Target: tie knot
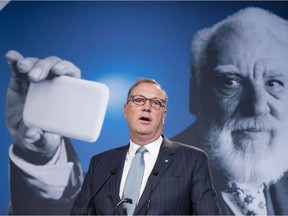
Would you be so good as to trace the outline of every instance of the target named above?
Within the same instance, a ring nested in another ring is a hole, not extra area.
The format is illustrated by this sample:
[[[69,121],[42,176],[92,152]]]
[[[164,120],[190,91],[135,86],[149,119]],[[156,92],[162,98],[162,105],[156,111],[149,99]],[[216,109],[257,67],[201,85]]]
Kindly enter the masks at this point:
[[[145,147],[141,146],[143,147],[139,147],[136,152],[136,154],[139,153],[143,154],[148,151]]]

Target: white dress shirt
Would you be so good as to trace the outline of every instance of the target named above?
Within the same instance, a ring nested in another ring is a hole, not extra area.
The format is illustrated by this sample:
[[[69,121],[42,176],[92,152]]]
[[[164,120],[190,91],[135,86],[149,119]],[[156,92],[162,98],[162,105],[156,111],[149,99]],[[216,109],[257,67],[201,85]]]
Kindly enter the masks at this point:
[[[158,139],[151,143],[144,146],[144,147],[149,151],[144,154],[145,168],[143,178],[141,185],[138,201],[142,194],[146,185],[148,178],[152,171],[158,156],[160,149],[161,144],[163,140],[162,136],[161,135]],[[127,152],[124,166],[121,181],[119,194],[120,198],[122,198],[124,187],[128,173],[130,167],[133,159],[137,150],[137,149],[141,146],[134,143],[130,140],[130,144],[128,152]]]

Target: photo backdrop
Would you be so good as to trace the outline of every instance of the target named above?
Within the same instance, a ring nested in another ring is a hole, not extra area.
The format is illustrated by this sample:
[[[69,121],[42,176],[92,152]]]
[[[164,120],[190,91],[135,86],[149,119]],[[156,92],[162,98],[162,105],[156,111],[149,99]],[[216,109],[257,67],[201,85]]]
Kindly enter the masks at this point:
[[[129,87],[137,79],[141,77],[148,77],[156,79],[168,93],[169,98],[164,133],[168,137],[172,137],[182,131],[196,119],[189,111],[190,46],[191,39],[196,31],[205,27],[210,26],[242,8],[249,6],[255,6],[267,9],[284,18],[288,18],[288,2],[251,2],[231,1],[220,2],[166,1],[148,1],[144,2],[130,1],[125,2],[117,1],[112,2],[108,1],[99,2],[95,1],[52,1],[48,2],[40,1],[12,1],[0,11],[0,71],[1,75],[0,96],[1,103],[0,110],[1,152],[0,161],[1,170],[0,185],[1,196],[0,209],[0,214],[6,214],[9,200],[9,186],[8,149],[11,144],[11,139],[5,124],[5,99],[10,77],[9,67],[5,61],[4,54],[9,50],[13,49],[17,50],[25,56],[33,56],[41,58],[54,55],[73,62],[81,69],[83,79],[106,83],[110,89],[110,101],[100,137],[95,143],[88,143],[77,140],[71,140],[81,160],[84,170],[87,170],[89,161],[93,155],[111,148],[127,144],[129,140],[128,128],[123,117],[123,107]]]

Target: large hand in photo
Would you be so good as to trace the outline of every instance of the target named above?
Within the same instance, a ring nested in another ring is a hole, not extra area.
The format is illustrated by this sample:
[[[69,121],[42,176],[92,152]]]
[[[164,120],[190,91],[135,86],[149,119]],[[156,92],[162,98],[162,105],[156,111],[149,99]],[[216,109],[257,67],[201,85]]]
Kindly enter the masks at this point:
[[[50,159],[56,151],[59,146],[62,137],[54,133],[48,132],[36,127],[27,127],[23,121],[23,110],[28,90],[30,83],[39,83],[45,81],[48,77],[65,75],[77,78],[81,78],[81,73],[78,67],[76,67],[73,63],[61,59],[55,56],[52,56],[42,59],[30,57],[23,57],[19,52],[11,50],[6,53],[5,57],[11,68],[11,78],[8,90],[7,89],[6,108],[6,121],[7,127],[12,137],[13,143],[17,146],[19,151],[23,153],[29,153],[36,154],[41,157],[42,164]]]

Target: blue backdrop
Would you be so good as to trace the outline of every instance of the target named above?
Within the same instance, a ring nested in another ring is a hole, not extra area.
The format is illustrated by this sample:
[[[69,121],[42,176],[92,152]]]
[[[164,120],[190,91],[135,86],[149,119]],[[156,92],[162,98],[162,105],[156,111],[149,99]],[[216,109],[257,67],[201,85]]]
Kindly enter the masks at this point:
[[[51,55],[56,55],[75,63],[82,70],[82,78],[102,82],[109,86],[111,95],[108,109],[100,137],[95,143],[87,143],[76,140],[72,141],[85,170],[87,170],[89,161],[92,155],[114,147],[129,143],[128,131],[123,116],[123,107],[128,89],[135,80],[140,77],[150,77],[159,81],[167,92],[169,97],[168,108],[168,114],[165,125],[164,133],[170,138],[180,132],[193,122],[194,118],[189,112],[190,43],[194,33],[198,30],[211,25],[244,7],[251,6],[258,6],[270,10],[284,18],[288,17],[288,2],[197,2],[185,1],[181,2],[149,1],[145,2],[129,1],[102,2],[92,1],[37,2],[13,1],[0,11],[0,71],[1,75],[0,96],[0,129],[1,133],[0,158],[1,173],[0,182],[1,199],[0,206],[0,214],[6,214],[9,199],[8,164],[8,149],[11,143],[11,139],[5,124],[5,98],[10,76],[9,68],[4,58],[4,54],[11,49],[19,50],[25,56],[45,57]]]

